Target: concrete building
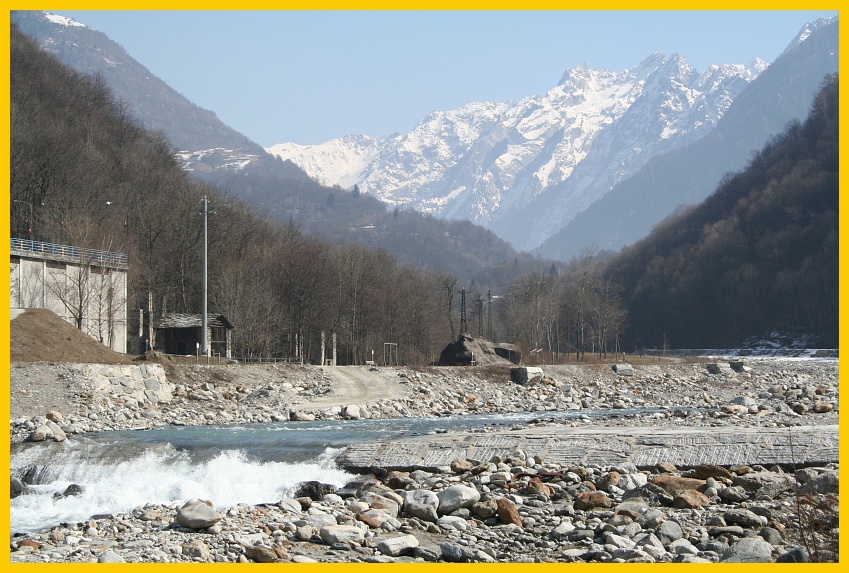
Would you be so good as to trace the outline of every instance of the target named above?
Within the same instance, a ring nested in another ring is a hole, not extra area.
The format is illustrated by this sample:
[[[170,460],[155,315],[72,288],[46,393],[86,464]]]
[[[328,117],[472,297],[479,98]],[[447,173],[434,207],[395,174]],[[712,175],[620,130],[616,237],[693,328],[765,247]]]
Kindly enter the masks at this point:
[[[44,308],[50,310],[95,339],[118,352],[127,353],[127,274],[129,267],[127,254],[48,243],[12,237],[10,249],[11,260],[10,283],[11,308]]]

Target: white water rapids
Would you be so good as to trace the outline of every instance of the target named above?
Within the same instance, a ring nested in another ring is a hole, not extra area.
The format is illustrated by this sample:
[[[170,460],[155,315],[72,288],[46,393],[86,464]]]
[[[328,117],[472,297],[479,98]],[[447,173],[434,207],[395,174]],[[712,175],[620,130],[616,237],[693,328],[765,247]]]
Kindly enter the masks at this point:
[[[180,504],[193,497],[210,500],[220,509],[239,504],[274,503],[293,494],[298,483],[313,480],[340,486],[349,481],[353,476],[335,467],[332,460],[339,450],[331,447],[312,462],[293,462],[257,461],[238,450],[223,451],[208,460],[193,461],[188,453],[178,451],[169,445],[150,447],[117,463],[91,450],[103,447],[97,444],[64,447],[39,473],[39,485],[29,486],[37,491],[37,495],[22,495],[10,501],[11,533],[36,531],[56,524],[84,521],[94,515],[126,512],[147,504]],[[38,449],[23,450],[11,460],[13,467],[31,467]],[[71,483],[83,486],[83,494],[76,496],[58,497]]]

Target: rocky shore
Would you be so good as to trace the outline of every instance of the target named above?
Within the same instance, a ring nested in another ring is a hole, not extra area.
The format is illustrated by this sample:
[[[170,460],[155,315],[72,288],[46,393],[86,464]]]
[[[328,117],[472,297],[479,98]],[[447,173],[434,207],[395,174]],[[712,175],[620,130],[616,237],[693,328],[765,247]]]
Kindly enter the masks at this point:
[[[34,534],[11,537],[12,562],[685,562],[836,561],[838,464],[801,468],[755,465],[676,467],[666,461],[649,467],[558,464],[519,450],[484,460],[455,459],[446,467],[405,472],[379,468],[340,489],[309,482],[292,499],[270,500],[265,504],[216,508],[200,499],[170,505],[146,505],[124,514],[94,515],[86,522],[65,524]],[[710,368],[704,363],[655,363],[614,370],[608,365],[544,367],[544,377],[521,384],[510,381],[508,369],[359,369],[353,373],[370,389],[367,394],[345,391],[353,379],[329,369],[285,365],[164,368],[162,378],[154,368],[138,381],[96,376],[82,367],[41,364],[12,368],[12,440],[73,440],[74,433],[166,425],[231,424],[330,418],[382,418],[529,411],[539,414],[531,425],[629,426],[772,427],[837,424],[839,406],[837,361],[752,360],[737,368]],[[566,410],[604,410],[608,414],[555,422],[545,413]],[[16,394],[30,396],[39,388],[56,395],[16,403]],[[632,408],[655,408],[644,414],[622,414]],[[32,410],[46,404],[52,412]],[[475,430],[498,432],[496,427]]]

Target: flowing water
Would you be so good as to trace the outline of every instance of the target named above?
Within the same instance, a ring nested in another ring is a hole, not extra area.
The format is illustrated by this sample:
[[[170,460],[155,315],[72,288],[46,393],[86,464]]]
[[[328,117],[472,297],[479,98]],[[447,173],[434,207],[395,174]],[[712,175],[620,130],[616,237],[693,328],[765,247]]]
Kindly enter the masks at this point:
[[[349,444],[368,441],[384,441],[418,435],[493,427],[523,426],[535,419],[575,419],[585,416],[611,415],[611,411],[570,410],[561,412],[532,412],[509,414],[376,420],[296,422],[231,426],[170,426],[152,430],[95,433],[77,436],[62,443],[38,444],[13,444],[11,452],[11,474],[21,477],[29,468],[36,468],[33,488],[38,495],[23,495],[11,500],[11,532],[32,532],[59,524],[83,521],[93,515],[126,512],[148,503],[163,504],[181,503],[193,497],[211,500],[219,509],[241,503],[256,504],[276,501],[291,496],[300,482],[315,480],[341,487],[355,476],[335,467],[334,458]],[[76,496],[60,496],[71,483],[83,486],[83,494]],[[657,411],[657,409],[619,410],[614,414],[624,416]]]

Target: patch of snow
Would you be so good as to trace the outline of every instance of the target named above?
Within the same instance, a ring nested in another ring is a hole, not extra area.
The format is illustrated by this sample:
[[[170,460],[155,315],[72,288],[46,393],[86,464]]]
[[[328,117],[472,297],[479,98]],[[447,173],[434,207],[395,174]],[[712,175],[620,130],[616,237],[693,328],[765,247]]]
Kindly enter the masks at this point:
[[[198,169],[209,170],[221,169],[235,171],[239,171],[245,168],[252,162],[258,158],[256,154],[245,153],[222,148],[190,151],[182,150],[175,153],[175,157],[179,160],[184,170],[188,172],[197,171]],[[203,165],[202,169],[197,165]]]
[[[61,16],[56,14],[46,13],[45,16],[47,20],[55,24],[64,26],[69,27],[80,27],[85,28],[86,26],[70,18]]]

